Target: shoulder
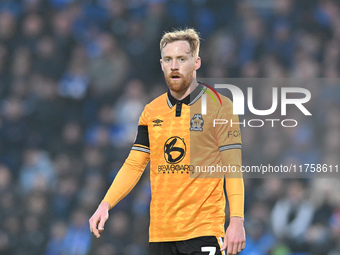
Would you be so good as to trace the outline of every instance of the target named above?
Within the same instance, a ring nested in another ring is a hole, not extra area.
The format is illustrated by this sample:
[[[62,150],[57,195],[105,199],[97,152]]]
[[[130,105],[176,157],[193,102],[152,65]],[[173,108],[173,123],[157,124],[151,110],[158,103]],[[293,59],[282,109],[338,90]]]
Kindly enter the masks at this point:
[[[221,101],[222,102],[218,110],[218,113],[221,115],[226,115],[224,114],[233,115],[233,103],[231,99],[219,93],[218,94],[220,95]]]
[[[232,100],[228,97],[216,91],[214,88],[210,87],[206,87],[206,91],[208,92],[207,99],[208,103],[211,106],[216,110],[221,110],[219,109],[226,110],[232,110],[233,104]]]
[[[231,99],[230,98],[223,95],[219,93],[218,93],[220,96],[222,102],[222,106],[228,107],[232,107],[233,103]]]
[[[166,106],[167,104],[167,93],[163,93],[163,94],[154,99],[146,105],[144,111],[145,111],[149,112],[160,107]]]

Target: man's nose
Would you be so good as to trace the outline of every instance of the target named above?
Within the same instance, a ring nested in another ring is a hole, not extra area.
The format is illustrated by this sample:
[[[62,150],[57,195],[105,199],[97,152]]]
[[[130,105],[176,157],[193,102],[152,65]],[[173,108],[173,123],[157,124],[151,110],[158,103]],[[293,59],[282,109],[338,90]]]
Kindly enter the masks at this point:
[[[177,60],[173,60],[171,65],[171,69],[172,71],[177,70],[178,70],[178,64]]]

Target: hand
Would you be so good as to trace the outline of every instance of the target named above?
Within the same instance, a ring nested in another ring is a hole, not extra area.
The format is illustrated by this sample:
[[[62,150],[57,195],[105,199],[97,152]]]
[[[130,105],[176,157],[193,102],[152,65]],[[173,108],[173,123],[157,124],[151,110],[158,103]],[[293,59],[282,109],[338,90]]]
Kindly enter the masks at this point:
[[[245,232],[243,224],[243,218],[237,217],[231,217],[230,219],[230,223],[228,227],[225,235],[223,244],[221,250],[222,251],[227,250],[226,254],[229,255],[235,255],[241,252],[245,247]]]
[[[93,234],[98,238],[99,238],[101,233],[104,231],[104,227],[105,223],[109,217],[109,213],[110,207],[109,203],[105,202],[102,202],[98,207],[96,211],[92,216],[89,221],[90,225],[90,229]]]

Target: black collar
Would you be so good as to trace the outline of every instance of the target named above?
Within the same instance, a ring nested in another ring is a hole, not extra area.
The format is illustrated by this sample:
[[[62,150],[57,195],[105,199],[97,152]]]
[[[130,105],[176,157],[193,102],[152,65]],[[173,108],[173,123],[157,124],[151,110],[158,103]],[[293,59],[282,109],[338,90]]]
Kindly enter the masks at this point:
[[[198,82],[198,86],[187,96],[183,99],[182,100],[178,100],[172,96],[169,89],[168,88],[167,97],[167,102],[169,107],[171,108],[177,104],[179,102],[183,103],[187,105],[191,105],[195,103],[204,93],[206,88],[202,83]]]

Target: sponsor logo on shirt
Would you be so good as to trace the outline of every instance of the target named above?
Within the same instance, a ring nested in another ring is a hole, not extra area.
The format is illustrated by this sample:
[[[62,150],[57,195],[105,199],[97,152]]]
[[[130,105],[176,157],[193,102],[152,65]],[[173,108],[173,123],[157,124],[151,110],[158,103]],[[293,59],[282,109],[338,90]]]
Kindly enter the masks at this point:
[[[181,138],[177,136],[172,136],[174,137],[171,137],[165,142],[164,147],[164,155],[166,162],[172,164],[176,164],[183,160],[185,156],[186,152],[186,145],[183,138]]]
[[[153,123],[156,123],[152,126],[161,126],[163,121],[164,120],[159,119],[155,119],[154,121],[153,119]]]
[[[164,157],[166,161],[169,164],[159,165],[158,166],[158,173],[183,173],[189,173],[193,171],[195,166],[191,165],[183,164],[177,164],[179,163],[185,158],[187,149],[186,144],[183,138],[176,136],[172,136],[174,137],[171,137],[165,142],[164,147]]]

